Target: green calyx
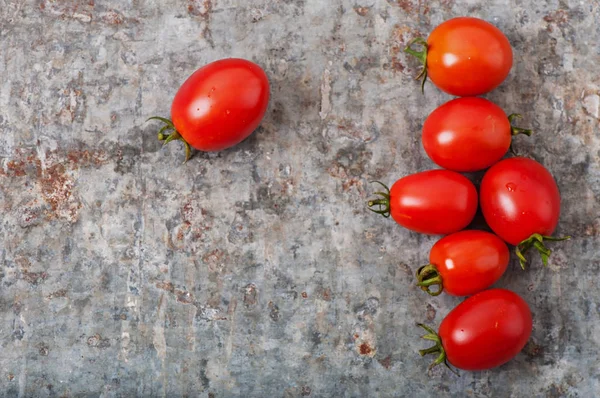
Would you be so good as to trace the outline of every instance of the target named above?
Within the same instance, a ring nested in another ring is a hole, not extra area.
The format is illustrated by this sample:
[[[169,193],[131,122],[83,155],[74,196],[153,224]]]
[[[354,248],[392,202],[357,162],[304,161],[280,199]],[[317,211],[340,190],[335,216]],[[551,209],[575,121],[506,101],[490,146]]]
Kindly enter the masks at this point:
[[[159,130],[158,135],[158,139],[165,145],[173,141],[178,140],[184,143],[186,157],[184,163],[186,163],[191,157],[191,148],[189,144],[185,140],[176,129],[174,125],[171,120],[161,117],[156,116],[148,118],[147,121],[156,120],[163,122],[164,126]]]
[[[416,273],[416,277],[418,282],[417,286],[421,287],[421,289],[427,293],[432,296],[437,296],[441,294],[443,290],[443,285],[442,278],[437,269],[433,264],[429,264],[419,268]],[[434,291],[430,289],[433,286],[437,286],[437,290]]]
[[[424,94],[424,86],[427,79],[427,59],[428,45],[426,40],[420,37],[419,37],[410,41],[404,51],[409,54],[417,58],[423,65],[422,69],[419,74],[416,78],[416,80],[421,80],[421,89]],[[415,44],[421,45],[424,49],[421,51],[417,51],[410,48]]]
[[[544,266],[548,266],[548,260],[552,252],[552,251],[545,246],[544,241],[561,241],[568,240],[572,237],[569,236],[557,238],[556,237],[544,236],[540,234],[535,233],[517,245],[515,250],[521,266],[523,270],[528,262],[524,256],[527,251],[533,247],[538,250],[541,256]]]
[[[378,181],[371,181],[374,183],[380,184],[385,190],[385,192],[375,192],[374,195],[378,195],[379,198],[368,201],[368,209],[387,218],[389,218],[391,214],[390,211],[390,191],[388,187],[384,184]]]
[[[458,376],[459,376],[456,370],[455,370],[448,364],[446,354],[442,344],[441,338],[439,336],[434,330],[427,326],[419,323],[418,326],[424,329],[428,333],[420,337],[424,339],[432,341],[436,344],[428,349],[419,350],[419,354],[422,356],[429,354],[438,354],[438,356],[435,360],[428,368],[430,370],[436,366],[440,364],[444,364],[448,369]]]
[[[511,134],[513,137],[518,135],[521,134],[525,135],[530,136],[533,134],[533,130],[529,129],[526,129],[515,126],[513,126],[513,121],[517,119],[521,119],[523,115],[514,113],[514,114],[509,115],[508,118],[511,128]],[[518,155],[517,154],[513,148],[512,143],[511,141],[510,150],[514,155]]]

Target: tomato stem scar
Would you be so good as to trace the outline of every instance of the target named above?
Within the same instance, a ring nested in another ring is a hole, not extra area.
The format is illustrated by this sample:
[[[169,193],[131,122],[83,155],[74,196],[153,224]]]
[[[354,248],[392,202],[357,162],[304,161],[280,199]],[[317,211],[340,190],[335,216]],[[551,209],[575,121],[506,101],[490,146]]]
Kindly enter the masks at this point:
[[[388,187],[384,184],[378,181],[372,181],[372,183],[377,183],[381,185],[385,190],[385,192],[376,192],[373,194],[382,197],[368,201],[368,209],[387,218],[389,218],[391,214],[390,209],[390,191]]]
[[[427,293],[432,296],[437,296],[441,294],[443,290],[443,285],[442,278],[434,264],[429,264],[419,268],[416,273],[416,277],[418,282],[417,286],[421,287],[421,289]],[[429,287],[438,285],[437,291],[432,291]]]
[[[458,376],[459,376],[458,372],[451,367],[447,361],[446,353],[443,347],[441,339],[435,331],[429,327],[423,324],[418,323],[417,326],[422,328],[428,333],[420,337],[424,339],[432,341],[436,344],[430,348],[419,350],[419,355],[424,356],[428,354],[439,353],[438,357],[435,360],[428,368],[430,370],[436,366],[443,363],[448,369]]]
[[[146,122],[153,120],[157,120],[163,122],[164,126],[160,129],[157,135],[159,141],[163,142],[163,146],[167,144],[172,141],[177,140],[183,142],[185,149],[185,158],[184,165],[191,157],[191,148],[189,144],[180,134],[176,129],[174,125],[171,120],[161,117],[155,116],[147,119]],[[165,134],[169,131],[173,131],[169,134]]]
[[[545,246],[544,241],[562,241],[572,239],[568,236],[558,238],[549,236],[544,236],[538,233],[534,233],[528,238],[524,240],[516,246],[515,250],[516,254],[519,259],[520,265],[524,271],[527,261],[524,255],[533,246],[540,254],[544,266],[548,266],[548,260],[552,252],[552,251]]]
[[[420,37],[418,37],[411,40],[408,44],[404,51],[409,54],[415,56],[423,65],[423,67],[419,74],[416,78],[416,80],[421,80],[421,85],[422,93],[424,93],[424,86],[427,79],[427,59],[428,45],[426,40]],[[411,48],[413,44],[417,44],[423,46],[423,51],[416,51]]]

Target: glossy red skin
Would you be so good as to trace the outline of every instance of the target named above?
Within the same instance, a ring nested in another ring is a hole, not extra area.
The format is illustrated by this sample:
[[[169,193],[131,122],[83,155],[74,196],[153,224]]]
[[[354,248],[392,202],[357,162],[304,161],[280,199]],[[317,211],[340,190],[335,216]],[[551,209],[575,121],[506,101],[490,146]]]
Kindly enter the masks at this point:
[[[503,110],[492,102],[482,98],[471,97],[453,99],[433,111],[424,122],[422,137],[422,142],[425,150],[431,160],[440,166],[447,169],[462,172],[471,172],[486,169],[500,160],[507,152],[510,146],[512,137],[511,126],[507,116]]]
[[[442,278],[443,288],[446,293],[455,296],[468,296],[484,290],[493,284],[504,274],[509,262],[509,250],[505,243],[495,235],[489,232],[473,230],[466,230],[449,235],[439,240],[432,248],[430,252],[430,264],[434,264]]]
[[[477,209],[477,192],[473,184],[465,177],[457,173],[446,170],[431,170],[410,175],[402,178],[393,185],[390,191],[390,210],[392,218],[399,224],[410,230],[426,234],[442,235],[456,232],[464,228],[472,221]]]
[[[438,333],[440,337],[449,362],[455,367],[466,370],[482,370],[494,368],[507,362],[517,355],[525,345],[530,336],[532,329],[532,318],[530,309],[527,303],[517,294],[508,290],[500,289],[490,289],[481,292],[465,300],[456,307],[445,317],[440,326]]]
[[[185,81],[176,94],[171,109],[172,122],[183,138],[193,147],[202,151],[218,151],[234,146],[249,136],[259,125],[267,109],[269,98],[269,83],[265,73],[261,67],[247,60],[233,58],[220,60],[209,64],[196,71]]]
[[[442,90],[452,95],[459,96],[474,96],[483,94],[492,90],[502,83],[508,75],[512,66],[513,57],[510,43],[504,34],[493,25],[480,19],[468,17],[458,17],[446,21],[435,28],[428,37],[427,69],[429,77],[434,84]]]
[[[492,167],[484,175],[480,189],[480,196],[482,212],[487,223],[496,234],[510,244],[515,246],[535,233],[547,236],[552,235],[558,223],[560,212],[560,194],[554,178],[542,165],[532,159],[517,157],[503,160]]]

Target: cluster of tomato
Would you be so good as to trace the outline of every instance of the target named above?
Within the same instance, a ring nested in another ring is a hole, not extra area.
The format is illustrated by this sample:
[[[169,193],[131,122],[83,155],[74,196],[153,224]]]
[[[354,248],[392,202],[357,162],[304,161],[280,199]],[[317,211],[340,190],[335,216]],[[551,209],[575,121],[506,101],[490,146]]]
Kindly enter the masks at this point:
[[[539,162],[523,157],[514,157],[501,160],[510,149],[512,137],[518,134],[530,135],[531,131],[512,126],[512,121],[520,115],[507,116],[501,108],[487,100],[476,96],[489,92],[505,80],[512,66],[512,51],[506,36],[494,26],[480,19],[463,17],[448,20],[437,27],[426,40],[419,38],[412,41],[406,50],[423,62],[423,84],[428,76],[438,88],[458,98],[445,103],[430,114],[423,125],[422,142],[428,157],[443,169],[425,171],[401,178],[391,188],[375,193],[379,197],[368,202],[370,209],[394,220],[405,228],[424,234],[447,235],[434,244],[429,257],[430,264],[419,268],[416,274],[418,286],[435,297],[443,291],[456,296],[470,296],[449,313],[441,323],[438,333],[424,325],[419,325],[428,332],[422,337],[436,343],[433,347],[420,351],[421,355],[436,353],[438,358],[430,366],[449,363],[464,370],[484,370],[504,364],[520,352],[529,338],[532,328],[532,316],[527,303],[516,293],[503,289],[487,289],[503,275],[509,262],[509,251],[505,242],[516,246],[516,254],[523,269],[527,261],[524,255],[531,248],[537,249],[546,265],[550,252],[543,242],[566,239],[551,237],[559,220],[560,197],[558,188],[551,174]],[[486,222],[493,232],[463,229],[471,223],[477,211],[478,200]],[[478,193],[471,180],[459,173],[486,170]],[[415,43],[423,46],[423,51],[415,51],[412,47]]]
[[[460,97],[444,104],[430,114],[423,126],[422,142],[429,157],[443,169],[427,171],[407,176],[399,180],[389,189],[377,193],[380,197],[369,202],[370,209],[394,220],[408,229],[425,234],[446,235],[433,246],[430,253],[430,263],[417,271],[418,286],[431,295],[438,295],[444,290],[451,295],[470,296],[447,315],[437,333],[425,325],[420,325],[428,332],[423,338],[436,342],[434,347],[420,351],[421,355],[439,353],[432,366],[442,363],[469,370],[481,370],[499,366],[514,357],[526,344],[532,329],[531,311],[525,301],[515,293],[501,289],[486,290],[502,276],[509,262],[509,251],[505,242],[516,246],[516,254],[523,269],[527,261],[524,255],[531,248],[537,249],[546,265],[550,252],[543,242],[564,239],[551,236],[557,226],[560,208],[559,190],[551,174],[540,164],[532,159],[517,157],[501,160],[511,147],[512,137],[518,134],[530,135],[531,131],[512,126],[516,114],[507,116],[501,108],[486,99],[475,97],[492,90],[504,81],[512,66],[512,50],[507,39],[499,29],[480,19],[463,17],[449,20],[438,26],[427,39],[417,38],[405,50],[423,62],[423,85],[428,75],[435,85],[449,94]],[[269,85],[266,73],[257,65],[244,59],[224,59],[207,65],[196,71],[177,91],[171,109],[171,119],[152,117],[164,123],[157,136],[164,144],[176,140],[184,142],[187,162],[193,147],[204,152],[222,150],[241,142],[255,130],[264,116],[269,100]],[[463,229],[472,223],[479,202],[486,222],[494,233]],[[486,170],[478,193],[471,180],[458,173]],[[419,52],[410,48],[416,43],[425,49]]]

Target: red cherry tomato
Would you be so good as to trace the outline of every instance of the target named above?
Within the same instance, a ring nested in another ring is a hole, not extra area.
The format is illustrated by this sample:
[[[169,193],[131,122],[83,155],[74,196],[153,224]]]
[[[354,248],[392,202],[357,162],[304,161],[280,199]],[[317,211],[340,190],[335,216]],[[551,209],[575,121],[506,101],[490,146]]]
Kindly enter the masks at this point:
[[[391,216],[397,223],[410,230],[427,234],[447,234],[459,231],[467,226],[473,219],[477,209],[477,192],[473,184],[465,177],[458,173],[446,170],[432,170],[414,174],[401,178],[392,186],[391,191],[384,185],[386,192],[378,192],[380,199],[369,201],[368,205],[371,210],[387,217]]]
[[[469,17],[457,17],[444,22],[433,30],[426,41],[421,38],[414,39],[405,51],[415,56],[425,65],[422,74],[424,82],[428,75],[435,85],[442,90],[452,95],[459,96],[477,96],[491,91],[503,82],[509,73],[512,66],[513,59],[511,46],[505,35],[497,28],[491,24],[480,19]],[[421,53],[409,48],[414,43],[422,44],[425,48]]]
[[[266,75],[261,67],[247,60],[234,58],[220,60],[209,64],[196,71],[185,81],[176,94],[171,107],[172,122],[167,119],[155,117],[150,119],[162,120],[165,124],[158,137],[166,143],[175,140],[182,140],[186,145],[186,161],[189,156],[189,145],[201,151],[218,151],[234,146],[246,138],[258,127],[267,109],[269,98],[269,83]],[[172,130],[170,135],[162,134]]]
[[[438,359],[430,366],[448,362],[458,368],[466,370],[482,370],[494,368],[508,362],[522,350],[529,338],[532,330],[532,317],[528,304],[516,293],[502,289],[489,289],[481,292],[465,300],[456,307],[445,317],[440,326],[438,334],[428,327],[420,324],[429,333],[423,337],[433,341],[437,344],[429,349],[419,351],[422,356],[431,353],[439,353]]]
[[[487,288],[497,281],[504,273],[509,262],[509,251],[505,243],[495,235],[489,232],[473,230],[466,230],[449,235],[439,240],[431,249],[429,258],[430,264],[420,268],[417,272],[418,286],[428,293],[433,296],[439,295],[443,290],[450,295],[459,296],[471,295]],[[435,285],[439,286],[438,290],[433,291],[429,288]]]
[[[493,231],[500,237],[512,245],[517,245],[517,254],[524,269],[526,262],[523,254],[533,246],[540,252],[545,265],[551,252],[544,245],[543,240],[561,240],[569,238],[555,238],[551,237],[558,223],[560,212],[560,196],[558,188],[551,174],[540,164],[532,159],[517,157],[503,160],[491,167],[486,173],[483,178],[480,190],[481,207],[485,220]]]
[[[438,165],[447,169],[462,172],[471,172],[485,169],[497,162],[505,155],[511,144],[512,136],[521,133],[531,136],[531,131],[511,126],[511,121],[520,115],[513,114],[507,117],[503,110],[492,102],[482,98],[470,97],[453,99],[433,111],[424,122],[422,136],[422,142],[427,155]]]

